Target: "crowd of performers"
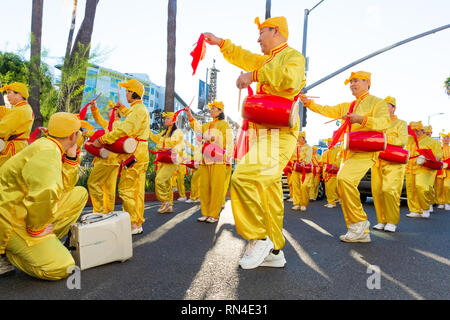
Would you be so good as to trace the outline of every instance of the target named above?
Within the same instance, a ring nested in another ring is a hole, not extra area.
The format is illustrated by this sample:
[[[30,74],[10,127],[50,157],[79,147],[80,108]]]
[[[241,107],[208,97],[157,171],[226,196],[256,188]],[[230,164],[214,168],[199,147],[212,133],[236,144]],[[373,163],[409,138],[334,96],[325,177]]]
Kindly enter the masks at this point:
[[[277,105],[287,105],[287,118],[279,120],[281,112],[273,109],[244,110],[244,122],[237,138],[224,118],[225,105],[218,100],[208,104],[212,121],[201,124],[194,118],[188,106],[184,110],[188,117],[190,126],[198,137],[194,145],[183,140],[183,132],[175,125],[176,113],[164,112],[164,130],[157,134],[151,132],[148,111],[142,101],[144,86],[135,79],[118,84],[125,88],[129,109],[119,102],[109,104],[107,120],[102,117],[94,99],[89,105],[95,121],[104,129],[100,133],[84,120],[86,109],[78,114],[59,112],[51,116],[44,136],[31,143],[33,112],[27,101],[28,90],[25,84],[15,82],[3,87],[12,108],[0,107],[0,274],[11,271],[15,267],[34,277],[50,280],[63,279],[74,260],[60,239],[67,235],[70,225],[76,222],[90,197],[94,212],[103,213],[114,211],[116,191],[123,202],[123,211],[130,213],[132,234],[143,233],[145,184],[149,158],[148,139],[156,143],[156,166],[155,191],[161,206],[157,211],[162,214],[173,212],[173,187],[175,178],[181,201],[200,202],[201,212],[200,222],[217,223],[228,189],[237,233],[249,242],[239,262],[241,269],[252,269],[260,266],[282,267],[287,263],[282,250],[286,242],[283,235],[284,203],[281,179],[283,172],[287,175],[293,210],[306,211],[311,200],[317,197],[320,180],[324,181],[327,201],[326,208],[334,208],[340,204],[348,231],[339,238],[344,242],[370,242],[370,224],[361,202],[358,187],[360,181],[371,168],[373,198],[378,222],[373,229],[395,232],[400,221],[400,195],[405,178],[410,218],[428,218],[435,203],[441,209],[450,210],[450,178],[447,166],[450,155],[450,134],[441,134],[441,143],[429,137],[427,128],[419,121],[408,124],[395,116],[397,105],[394,97],[379,98],[370,94],[371,74],[363,71],[353,72],[346,81],[355,100],[331,106],[321,105],[300,93],[305,83],[305,57],[287,44],[289,34],[286,18],[274,16],[261,23],[256,17],[262,54],[255,54],[211,33],[203,33],[207,45],[218,46],[225,60],[243,70],[236,82],[238,89],[249,89],[248,103],[261,98]],[[317,149],[306,144],[306,133],[299,130],[298,102],[312,111],[333,119],[341,119],[343,124],[333,135],[325,140],[329,148],[319,157]],[[82,147],[96,152],[88,182],[88,190],[76,185]],[[183,184],[187,166],[193,170],[190,199],[187,199]],[[135,143],[132,154],[109,148],[121,141],[121,148],[125,149],[124,137]],[[256,81],[256,95],[251,95],[249,86]],[[187,157],[185,147],[191,149],[193,157]]]

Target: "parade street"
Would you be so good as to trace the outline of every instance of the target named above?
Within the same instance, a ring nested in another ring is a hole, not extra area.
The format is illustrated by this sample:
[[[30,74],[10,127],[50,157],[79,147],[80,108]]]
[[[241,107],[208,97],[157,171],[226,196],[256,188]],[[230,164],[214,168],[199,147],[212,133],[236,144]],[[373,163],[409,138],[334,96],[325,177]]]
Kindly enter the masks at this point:
[[[0,299],[124,299],[195,300],[199,299],[232,300],[252,299],[265,300],[330,299],[450,299],[450,287],[448,275],[450,263],[449,229],[450,225],[450,212],[442,210],[436,210],[429,219],[413,219],[405,217],[407,206],[401,206],[401,218],[397,234],[371,230],[372,243],[342,243],[338,237],[346,231],[340,208],[324,209],[324,201],[311,202],[306,213],[291,210],[292,204],[285,201],[284,234],[287,241],[284,250],[287,262],[283,269],[261,267],[251,270],[241,270],[237,264],[247,243],[236,233],[229,199],[218,223],[210,224],[197,222],[200,212],[199,204],[174,203],[175,214],[157,214],[158,202],[146,202],[144,233],[133,237],[133,257],[130,261],[113,263],[86,270],[81,272],[80,288],[68,289],[67,279],[54,282],[33,278],[18,270],[14,275],[0,279]],[[374,207],[371,199],[364,205],[372,226],[376,223]],[[91,212],[89,206],[83,213]]]

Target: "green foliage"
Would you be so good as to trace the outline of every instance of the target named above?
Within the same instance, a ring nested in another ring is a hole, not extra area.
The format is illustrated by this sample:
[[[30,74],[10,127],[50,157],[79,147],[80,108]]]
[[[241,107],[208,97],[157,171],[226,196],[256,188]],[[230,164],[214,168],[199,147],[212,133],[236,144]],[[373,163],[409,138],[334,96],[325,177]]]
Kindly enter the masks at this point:
[[[444,87],[445,88],[447,95],[449,95],[450,97],[450,77],[449,77],[445,80]]]

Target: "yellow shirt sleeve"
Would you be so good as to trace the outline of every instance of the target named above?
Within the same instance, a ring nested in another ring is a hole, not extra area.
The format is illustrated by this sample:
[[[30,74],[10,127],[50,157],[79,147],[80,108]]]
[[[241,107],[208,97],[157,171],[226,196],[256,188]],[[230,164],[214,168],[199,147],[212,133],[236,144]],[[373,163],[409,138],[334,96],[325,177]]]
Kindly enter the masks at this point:
[[[98,107],[91,106],[91,111],[94,119],[96,123],[100,125],[102,128],[106,130],[108,127],[109,121],[105,120],[100,113]]]
[[[268,55],[256,54],[244,49],[240,46],[233,44],[230,39],[226,39],[220,45],[223,56],[228,62],[248,72],[259,69],[263,64],[268,57]]]

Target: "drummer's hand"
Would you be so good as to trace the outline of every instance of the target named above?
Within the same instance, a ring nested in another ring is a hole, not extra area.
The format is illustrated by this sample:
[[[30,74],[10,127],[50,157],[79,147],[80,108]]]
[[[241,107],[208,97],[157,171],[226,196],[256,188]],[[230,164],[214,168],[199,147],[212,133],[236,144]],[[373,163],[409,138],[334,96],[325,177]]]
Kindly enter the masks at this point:
[[[78,147],[76,143],[74,145],[65,151],[66,155],[72,158],[76,157],[77,155],[77,149]]]
[[[51,224],[47,225],[47,226],[43,232],[35,236],[36,237],[42,237],[53,232],[53,226],[54,225]]]
[[[96,148],[100,148],[102,145],[97,138],[92,144],[92,146]]]
[[[249,72],[245,73],[241,72],[241,74],[238,78],[236,82],[236,84],[239,89],[243,89],[246,88],[253,82],[252,77],[252,72]]]
[[[121,108],[125,106],[119,101],[118,100],[114,106],[114,108]]]
[[[205,42],[209,44],[210,45],[219,45],[222,39],[217,37],[213,34],[208,32],[203,33],[203,34],[205,37]]]
[[[311,102],[311,100],[306,97],[303,93],[300,93],[299,98],[299,99],[302,103],[304,106],[308,106]]]
[[[189,106],[187,106],[186,108],[185,106],[185,111],[189,120],[191,120],[193,117]]]
[[[349,118],[351,124],[355,123],[359,123],[360,124],[364,121],[364,117],[355,113],[351,113],[347,115],[345,115],[341,118],[345,119]]]
[[[97,103],[96,101],[92,101],[90,104],[90,107],[93,108],[98,108]]]

